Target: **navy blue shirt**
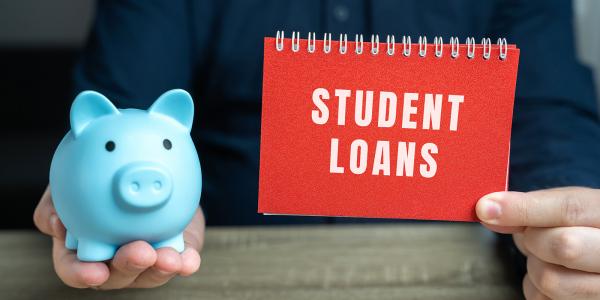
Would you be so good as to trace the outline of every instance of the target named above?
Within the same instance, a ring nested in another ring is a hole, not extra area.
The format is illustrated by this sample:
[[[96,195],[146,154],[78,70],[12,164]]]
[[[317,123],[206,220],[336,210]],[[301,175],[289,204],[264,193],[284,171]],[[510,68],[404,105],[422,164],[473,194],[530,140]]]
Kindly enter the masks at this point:
[[[169,89],[182,88],[191,92],[195,100],[197,113],[192,133],[200,155],[204,178],[201,204],[207,215],[207,224],[266,224],[300,222],[339,222],[335,219],[262,216],[257,214],[257,203],[263,37],[273,36],[277,30],[306,32],[331,32],[335,38],[340,33],[412,35],[442,36],[446,42],[452,36],[458,36],[462,42],[470,35],[476,39],[505,37],[521,49],[512,138],[510,170],[510,189],[523,191],[566,185],[600,187],[600,129],[590,72],[575,60],[571,2],[561,0],[514,1],[358,0],[340,1],[292,0],[136,1],[98,0],[97,13],[92,31],[75,73],[76,92],[87,89],[97,90],[106,95],[119,107],[147,108],[158,96]]]

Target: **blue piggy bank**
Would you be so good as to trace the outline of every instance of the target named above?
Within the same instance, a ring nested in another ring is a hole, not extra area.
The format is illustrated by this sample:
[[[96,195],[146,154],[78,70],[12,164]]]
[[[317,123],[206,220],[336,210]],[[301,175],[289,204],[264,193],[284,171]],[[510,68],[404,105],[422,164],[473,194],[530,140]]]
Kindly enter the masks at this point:
[[[50,170],[50,189],[57,213],[67,230],[65,246],[76,251],[80,261],[100,261],[111,259],[119,246],[137,240],[145,240],[155,248],[171,247],[180,252],[184,250],[183,231],[192,218],[199,205],[201,190],[201,169],[197,153],[190,135],[193,119],[193,102],[189,94],[182,90],[171,90],[160,96],[148,110],[128,109],[117,109],[105,96],[93,91],[85,91],[78,95],[72,105],[70,115],[71,129],[61,141],[53,157]]]

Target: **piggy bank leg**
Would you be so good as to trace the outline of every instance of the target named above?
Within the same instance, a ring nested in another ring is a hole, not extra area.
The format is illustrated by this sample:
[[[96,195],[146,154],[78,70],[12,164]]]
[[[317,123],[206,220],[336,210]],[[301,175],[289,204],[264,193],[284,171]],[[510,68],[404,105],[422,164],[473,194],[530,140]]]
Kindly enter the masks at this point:
[[[170,247],[181,253],[184,249],[185,248],[183,236],[183,232],[174,237],[157,243],[154,243],[153,246],[156,249],[166,247]]]
[[[78,240],[77,255],[79,260],[84,261],[102,261],[110,259],[113,257],[116,251],[117,247],[113,245],[92,240],[88,239],[81,238]]]
[[[68,249],[72,250],[76,250],[78,245],[77,237],[76,239],[68,230],[66,233],[65,243],[65,247]]]

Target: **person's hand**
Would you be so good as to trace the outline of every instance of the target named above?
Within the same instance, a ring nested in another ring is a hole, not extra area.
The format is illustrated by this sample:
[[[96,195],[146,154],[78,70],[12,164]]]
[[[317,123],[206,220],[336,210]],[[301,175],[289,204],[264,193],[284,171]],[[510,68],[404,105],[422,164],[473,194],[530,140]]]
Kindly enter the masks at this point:
[[[184,231],[185,249],[181,254],[171,248],[154,249],[147,243],[143,241],[136,241],[120,247],[113,259],[107,262],[82,262],[78,260],[75,252],[65,248],[65,229],[58,217],[54,208],[50,194],[49,189],[46,189],[34,213],[34,222],[40,231],[51,236],[53,240],[53,247],[52,254],[55,271],[62,281],[69,286],[77,288],[115,289],[124,288],[148,288],[163,285],[176,275],[188,276],[194,273],[199,269],[201,260],[199,253],[202,247],[204,238],[204,218],[201,208],[197,210],[191,222]]]
[[[515,243],[522,253],[527,256],[527,274],[523,281],[523,288],[526,299],[600,299],[600,190],[587,188],[569,187],[567,188],[551,189],[525,193],[515,192],[498,192],[487,195],[480,199],[476,206],[477,215],[485,226],[494,231],[501,233],[512,233]]]

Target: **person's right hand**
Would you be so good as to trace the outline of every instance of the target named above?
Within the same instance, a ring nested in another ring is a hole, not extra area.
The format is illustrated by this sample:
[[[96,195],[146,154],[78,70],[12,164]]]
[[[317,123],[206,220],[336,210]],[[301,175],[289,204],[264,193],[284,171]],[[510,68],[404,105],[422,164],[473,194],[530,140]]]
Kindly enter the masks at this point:
[[[199,269],[201,260],[199,253],[203,246],[205,223],[202,211],[199,207],[191,222],[184,231],[185,249],[181,254],[171,248],[154,249],[147,242],[137,241],[124,245],[119,249],[112,260],[105,262],[83,262],[78,260],[75,252],[65,248],[65,229],[54,208],[49,189],[47,188],[36,208],[34,214],[34,222],[40,231],[52,237],[53,243],[52,255],[55,270],[58,276],[66,285],[77,288],[115,289],[124,288],[148,288],[163,285],[176,275],[188,276],[194,273]]]

